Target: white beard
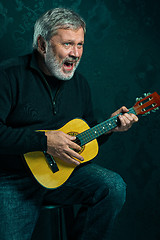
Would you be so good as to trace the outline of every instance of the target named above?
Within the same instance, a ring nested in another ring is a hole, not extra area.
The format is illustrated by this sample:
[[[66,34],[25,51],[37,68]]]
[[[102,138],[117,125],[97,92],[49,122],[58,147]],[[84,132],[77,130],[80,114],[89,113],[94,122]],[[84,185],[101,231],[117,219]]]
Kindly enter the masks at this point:
[[[73,68],[71,72],[67,73],[64,73],[62,70],[63,63],[67,60],[65,59],[63,59],[62,63],[58,63],[60,62],[57,60],[55,55],[50,46],[48,46],[48,49],[46,55],[45,63],[50,73],[58,79],[61,80],[69,80],[73,77],[74,73],[78,66],[80,62],[80,60],[77,62],[76,63]]]

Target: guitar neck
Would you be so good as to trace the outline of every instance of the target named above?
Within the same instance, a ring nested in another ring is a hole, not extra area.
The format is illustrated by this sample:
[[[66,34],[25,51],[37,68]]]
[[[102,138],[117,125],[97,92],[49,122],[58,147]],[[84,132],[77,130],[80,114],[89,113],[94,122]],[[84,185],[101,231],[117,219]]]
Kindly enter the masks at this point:
[[[118,123],[117,116],[122,114],[122,113],[110,118],[103,122],[83,132],[77,135],[77,137],[80,142],[80,146],[82,146],[102,135],[108,132],[116,127]],[[129,113],[137,114],[136,113],[133,106],[132,108],[129,109]]]

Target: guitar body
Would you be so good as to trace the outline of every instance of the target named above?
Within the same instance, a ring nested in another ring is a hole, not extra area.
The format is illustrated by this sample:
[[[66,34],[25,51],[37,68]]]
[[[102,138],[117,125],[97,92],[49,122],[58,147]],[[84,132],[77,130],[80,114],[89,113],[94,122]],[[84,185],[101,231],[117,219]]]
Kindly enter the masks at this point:
[[[47,188],[56,188],[62,185],[69,177],[73,171],[75,169],[76,165],[66,163],[58,158],[54,158],[59,170],[57,172],[53,173],[51,169],[46,160],[46,158],[43,152],[38,151],[36,152],[25,153],[24,157],[26,161],[26,162],[37,181],[43,186]],[[89,127],[88,125],[84,120],[80,119],[73,119],[61,128],[57,130],[63,131],[63,132],[74,136],[82,132],[90,128]],[[81,147],[80,155],[83,156],[84,160],[82,163],[89,161],[95,157],[98,153],[98,144],[96,139],[94,139],[94,140]]]

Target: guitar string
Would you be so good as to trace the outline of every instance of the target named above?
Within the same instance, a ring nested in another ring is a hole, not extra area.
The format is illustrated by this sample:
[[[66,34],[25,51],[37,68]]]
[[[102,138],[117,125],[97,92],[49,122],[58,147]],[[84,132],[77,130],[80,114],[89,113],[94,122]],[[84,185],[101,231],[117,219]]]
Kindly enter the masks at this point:
[[[118,115],[115,116],[97,125],[92,128],[88,129],[85,131],[77,135],[77,137],[81,143],[81,147],[82,146],[98,137],[108,131],[116,127],[117,125],[117,117]],[[129,113],[134,113],[135,115],[135,111],[134,108],[130,108],[129,111]]]

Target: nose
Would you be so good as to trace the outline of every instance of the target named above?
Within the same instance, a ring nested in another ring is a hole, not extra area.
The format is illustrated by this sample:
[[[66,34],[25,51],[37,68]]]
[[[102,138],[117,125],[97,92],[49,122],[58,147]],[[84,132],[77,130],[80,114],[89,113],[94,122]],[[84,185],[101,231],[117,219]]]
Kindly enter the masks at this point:
[[[77,48],[77,46],[72,46],[72,48],[70,52],[70,56],[78,58],[80,57],[81,53],[80,49]]]

